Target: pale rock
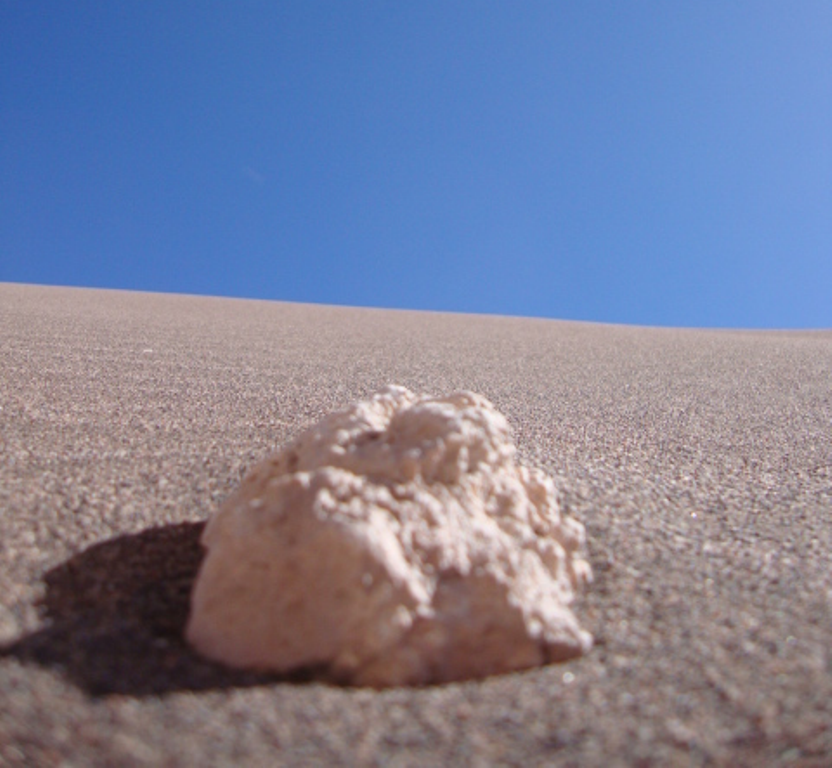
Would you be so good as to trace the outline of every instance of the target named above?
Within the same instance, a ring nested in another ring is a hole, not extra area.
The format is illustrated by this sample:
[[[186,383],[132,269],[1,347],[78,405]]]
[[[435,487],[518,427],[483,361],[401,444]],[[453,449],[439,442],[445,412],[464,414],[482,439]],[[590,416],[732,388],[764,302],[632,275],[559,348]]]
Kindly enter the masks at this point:
[[[207,551],[194,588],[186,637],[200,654],[231,666],[284,672],[307,667],[324,668],[339,682],[378,687],[469,679],[561,661],[588,651],[592,641],[569,609],[576,588],[590,580],[590,568],[583,556],[583,525],[559,514],[553,481],[539,470],[518,466],[507,420],[481,395],[463,391],[443,398],[416,395],[401,386],[389,386],[368,400],[326,417],[276,454],[256,465],[207,525],[201,540]]]

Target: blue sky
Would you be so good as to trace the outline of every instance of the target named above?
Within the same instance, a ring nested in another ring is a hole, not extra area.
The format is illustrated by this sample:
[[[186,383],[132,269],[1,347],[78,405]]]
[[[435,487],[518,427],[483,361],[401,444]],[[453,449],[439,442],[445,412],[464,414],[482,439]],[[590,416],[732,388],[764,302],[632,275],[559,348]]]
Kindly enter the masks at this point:
[[[832,4],[826,0],[555,1],[266,1],[15,2],[0,3],[0,280],[221,295],[323,303],[460,311],[655,325],[735,327],[832,327]]]

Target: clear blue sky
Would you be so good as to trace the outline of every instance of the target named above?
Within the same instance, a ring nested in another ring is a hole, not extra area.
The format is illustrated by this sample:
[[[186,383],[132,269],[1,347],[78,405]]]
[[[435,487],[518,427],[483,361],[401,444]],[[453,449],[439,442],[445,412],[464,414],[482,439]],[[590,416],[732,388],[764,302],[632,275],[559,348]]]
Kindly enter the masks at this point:
[[[542,0],[234,1],[4,0],[0,5],[0,280],[222,295],[352,305],[417,308],[659,325],[758,327],[832,327],[832,3],[827,0],[607,0]]]

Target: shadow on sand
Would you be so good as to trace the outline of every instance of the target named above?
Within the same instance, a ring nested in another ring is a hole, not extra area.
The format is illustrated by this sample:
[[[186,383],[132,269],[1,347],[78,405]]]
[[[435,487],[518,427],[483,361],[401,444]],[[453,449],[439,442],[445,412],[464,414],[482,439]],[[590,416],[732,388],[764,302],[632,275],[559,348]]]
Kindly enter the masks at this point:
[[[189,611],[190,594],[203,554],[199,541],[204,522],[161,526],[98,543],[49,571],[44,578],[46,590],[41,606],[47,626],[0,649],[0,656],[13,656],[25,663],[36,663],[62,672],[68,679],[92,695],[126,694],[138,696],[259,685],[278,682],[308,682],[316,677],[312,671],[290,676],[237,671],[200,659],[182,638]]]

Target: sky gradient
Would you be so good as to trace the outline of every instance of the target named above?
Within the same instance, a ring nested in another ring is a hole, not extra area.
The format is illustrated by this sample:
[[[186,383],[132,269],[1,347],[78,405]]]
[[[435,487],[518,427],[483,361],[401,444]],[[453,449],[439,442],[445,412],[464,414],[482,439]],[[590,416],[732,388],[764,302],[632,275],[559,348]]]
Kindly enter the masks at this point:
[[[371,2],[83,2],[0,3],[0,280],[220,295],[308,302],[502,314],[667,326],[774,328],[832,327],[832,2],[816,1],[591,2]]]

